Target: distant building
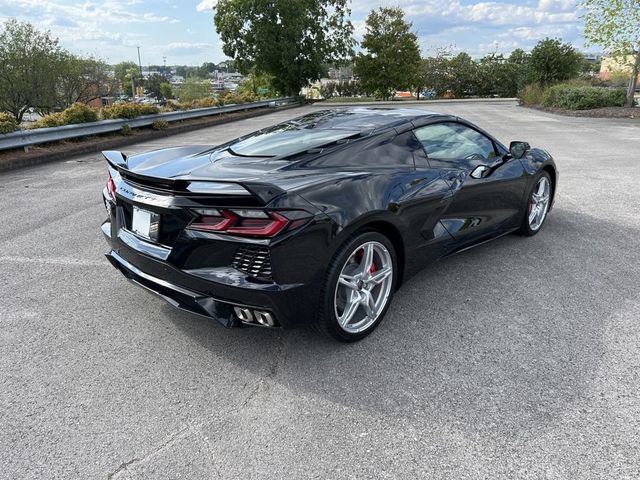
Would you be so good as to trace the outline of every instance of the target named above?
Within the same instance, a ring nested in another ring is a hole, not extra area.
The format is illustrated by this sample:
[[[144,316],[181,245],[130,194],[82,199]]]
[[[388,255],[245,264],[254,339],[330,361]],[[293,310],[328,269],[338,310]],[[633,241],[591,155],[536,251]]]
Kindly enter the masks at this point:
[[[172,86],[179,86],[183,84],[184,82],[184,77],[183,77],[179,75],[172,75],[169,79]]]
[[[602,55],[598,53],[583,53],[584,58],[586,62],[590,64],[594,64],[598,63],[602,61]]]
[[[100,108],[113,105],[114,101],[115,103],[116,97],[114,96],[104,96],[97,98],[93,99],[86,104],[89,106],[95,108]]]
[[[353,72],[351,66],[347,66],[343,67],[334,68],[334,67],[328,69],[328,75],[329,79],[334,80],[353,80]]]

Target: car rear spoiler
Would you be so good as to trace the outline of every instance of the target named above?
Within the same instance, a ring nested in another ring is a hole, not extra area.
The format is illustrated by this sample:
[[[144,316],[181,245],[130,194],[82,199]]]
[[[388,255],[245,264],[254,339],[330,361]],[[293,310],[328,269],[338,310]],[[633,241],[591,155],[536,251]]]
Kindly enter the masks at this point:
[[[265,205],[275,198],[287,192],[275,185],[259,182],[243,182],[224,180],[194,178],[190,179],[177,179],[147,176],[129,170],[126,155],[118,151],[103,151],[102,153],[111,168],[115,169],[123,178],[145,185],[168,189],[175,192],[228,196],[253,196]]]

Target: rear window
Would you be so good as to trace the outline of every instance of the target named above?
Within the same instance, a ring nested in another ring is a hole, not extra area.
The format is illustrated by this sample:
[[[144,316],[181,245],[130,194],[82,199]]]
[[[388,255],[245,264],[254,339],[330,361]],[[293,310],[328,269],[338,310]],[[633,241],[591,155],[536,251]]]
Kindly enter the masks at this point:
[[[290,125],[284,125],[257,134],[233,144],[230,149],[233,153],[243,156],[270,157],[275,156],[285,156],[306,150],[323,146],[339,140],[358,135],[359,131],[344,129],[322,129],[302,128]]]

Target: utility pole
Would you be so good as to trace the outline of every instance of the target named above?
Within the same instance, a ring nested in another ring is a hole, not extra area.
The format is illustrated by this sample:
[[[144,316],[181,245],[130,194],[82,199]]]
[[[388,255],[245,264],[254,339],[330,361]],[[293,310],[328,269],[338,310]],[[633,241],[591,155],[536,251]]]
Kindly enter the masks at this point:
[[[140,46],[137,46],[138,57],[139,63],[139,72],[142,80],[143,75],[142,74],[141,60],[140,53]]]
[[[161,57],[163,58],[163,73],[166,77],[166,56]]]

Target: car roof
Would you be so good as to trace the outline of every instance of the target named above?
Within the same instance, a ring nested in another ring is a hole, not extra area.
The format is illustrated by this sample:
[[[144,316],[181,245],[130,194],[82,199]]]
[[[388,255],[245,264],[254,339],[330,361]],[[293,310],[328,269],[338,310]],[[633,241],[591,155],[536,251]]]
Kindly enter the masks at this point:
[[[440,117],[449,115],[419,109],[372,107],[340,107],[342,108],[325,109],[310,113],[289,121],[300,128],[327,129],[340,129],[362,131],[380,130],[386,128],[391,128],[406,124],[410,122],[428,117]]]

